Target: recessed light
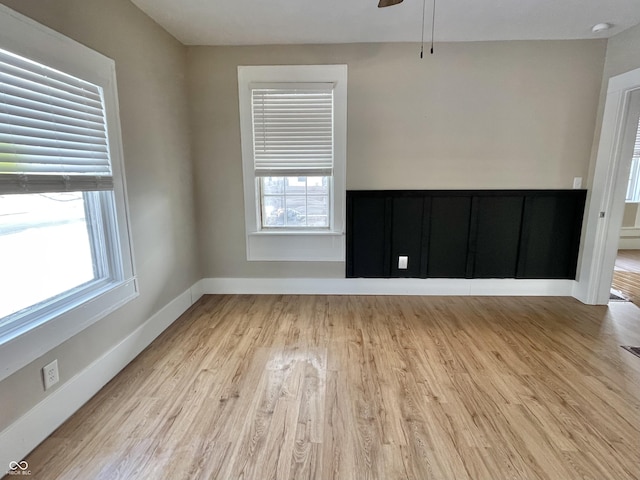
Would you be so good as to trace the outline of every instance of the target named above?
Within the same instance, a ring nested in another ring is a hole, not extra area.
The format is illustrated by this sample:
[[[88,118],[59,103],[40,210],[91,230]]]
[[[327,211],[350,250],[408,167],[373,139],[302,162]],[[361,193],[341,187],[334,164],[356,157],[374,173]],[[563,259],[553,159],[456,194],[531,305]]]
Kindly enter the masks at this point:
[[[598,23],[592,27],[592,32],[594,33],[598,33],[603,32],[610,29],[613,25],[609,23]]]

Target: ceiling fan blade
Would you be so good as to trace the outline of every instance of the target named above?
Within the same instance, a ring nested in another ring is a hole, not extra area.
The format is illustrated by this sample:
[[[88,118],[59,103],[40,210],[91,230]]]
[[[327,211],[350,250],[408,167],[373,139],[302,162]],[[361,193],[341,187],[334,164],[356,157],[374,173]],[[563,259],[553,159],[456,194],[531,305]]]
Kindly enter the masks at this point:
[[[395,5],[400,3],[404,0],[379,0],[378,8],[381,8]]]

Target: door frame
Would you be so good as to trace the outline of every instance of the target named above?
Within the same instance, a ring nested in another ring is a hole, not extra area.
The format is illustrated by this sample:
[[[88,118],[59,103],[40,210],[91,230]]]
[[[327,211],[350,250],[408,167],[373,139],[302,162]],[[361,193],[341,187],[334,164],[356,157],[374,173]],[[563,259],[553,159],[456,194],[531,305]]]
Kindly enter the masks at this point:
[[[585,221],[586,226],[578,279],[574,286],[573,296],[584,303],[595,305],[604,305],[608,303],[624,210],[624,201],[630,166],[630,159],[625,159],[628,151],[623,142],[631,127],[627,120],[633,92],[640,89],[640,68],[609,78],[603,117],[601,133],[597,154],[594,175],[589,197]]]

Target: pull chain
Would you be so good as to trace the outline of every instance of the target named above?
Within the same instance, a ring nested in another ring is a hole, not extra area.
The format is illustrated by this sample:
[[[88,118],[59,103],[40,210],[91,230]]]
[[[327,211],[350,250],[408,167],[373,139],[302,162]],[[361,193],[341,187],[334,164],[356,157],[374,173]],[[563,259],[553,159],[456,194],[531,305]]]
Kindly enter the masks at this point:
[[[435,16],[436,0],[433,0],[432,24],[431,27],[431,46],[430,53],[433,54],[434,52],[434,34],[435,20]]]
[[[421,40],[421,47],[420,56],[421,60],[423,57],[424,45],[424,41],[425,21],[425,12],[426,0],[423,0],[422,24],[422,28],[421,33],[422,31]]]
[[[421,45],[420,58],[423,59],[424,45],[425,21],[426,0],[423,0],[422,24],[421,37]],[[434,52],[434,42],[435,20],[435,16],[436,0],[433,0],[432,20],[431,29],[431,40],[430,53],[433,54]]]

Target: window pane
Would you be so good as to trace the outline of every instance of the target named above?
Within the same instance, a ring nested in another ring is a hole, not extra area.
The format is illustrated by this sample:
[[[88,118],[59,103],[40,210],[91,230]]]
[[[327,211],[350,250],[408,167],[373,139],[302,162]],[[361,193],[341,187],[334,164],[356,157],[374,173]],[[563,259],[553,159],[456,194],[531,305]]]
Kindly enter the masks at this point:
[[[315,196],[308,196],[307,215],[307,224],[311,227],[329,227],[329,203],[327,195],[323,197]]]
[[[285,187],[285,191],[287,195],[304,195],[306,188],[306,181],[307,177],[286,177]]]
[[[262,183],[262,190],[265,195],[278,194],[284,194],[284,177],[264,177],[261,179]]]
[[[263,196],[262,209],[263,226],[285,226],[284,205],[284,197],[276,196]]]
[[[328,186],[328,177],[307,177],[307,186],[309,195],[318,195],[316,194],[328,195],[329,191]]]
[[[630,173],[626,197],[626,202],[636,202],[640,201],[640,158],[633,158]],[[636,147],[640,148],[640,146]]]
[[[329,213],[329,201],[330,177],[321,177],[292,176],[288,177],[266,177],[261,179],[261,196],[262,226],[266,228],[273,227],[290,228],[328,228],[330,224]],[[281,194],[271,194],[280,190]]]
[[[286,222],[287,226],[298,227],[306,226],[306,198],[303,196],[286,196]],[[302,193],[304,193],[303,189]]]
[[[85,201],[82,192],[60,193],[13,195],[0,195],[0,290],[2,297],[0,304],[0,318],[21,310],[56,296],[94,279],[93,259],[85,214]]]

